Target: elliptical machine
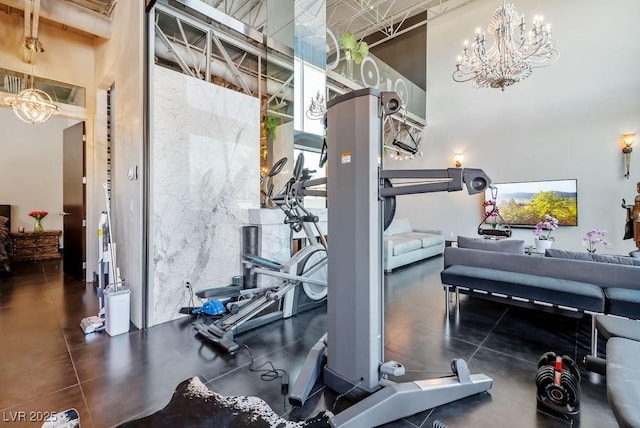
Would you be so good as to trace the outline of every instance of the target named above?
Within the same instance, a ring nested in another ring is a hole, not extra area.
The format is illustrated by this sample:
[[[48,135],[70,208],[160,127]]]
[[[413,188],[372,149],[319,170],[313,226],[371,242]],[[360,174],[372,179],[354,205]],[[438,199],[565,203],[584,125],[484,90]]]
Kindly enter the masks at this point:
[[[301,189],[316,185],[315,180],[303,180],[304,156],[299,154],[294,168],[293,176],[277,194],[273,194],[274,187],[271,178],[281,172],[288,159],[284,158],[276,162],[263,181],[265,201],[265,205],[270,208],[280,208],[285,214],[284,223],[289,225],[292,233],[304,231],[308,244],[283,263],[250,254],[243,254],[243,264],[250,269],[250,274],[260,274],[276,278],[280,280],[274,287],[240,289],[236,286],[214,288],[196,293],[199,298],[231,298],[227,305],[229,313],[209,325],[199,323],[195,325],[198,335],[210,342],[222,347],[232,356],[240,352],[240,347],[234,340],[237,335],[278,319],[287,318],[324,303],[327,295],[327,242],[318,225],[319,218],[304,207],[304,195]],[[274,311],[268,311],[275,303],[279,307]]]

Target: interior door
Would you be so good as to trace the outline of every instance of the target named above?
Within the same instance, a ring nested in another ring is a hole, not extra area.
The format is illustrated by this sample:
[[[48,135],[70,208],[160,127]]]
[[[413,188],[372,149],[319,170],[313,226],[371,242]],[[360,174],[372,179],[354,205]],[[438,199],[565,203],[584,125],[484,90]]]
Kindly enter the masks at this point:
[[[64,247],[63,258],[63,269],[65,274],[80,281],[85,281],[85,244],[86,240],[85,225],[85,129],[83,121],[63,130],[63,209],[64,213],[63,232],[63,243]]]

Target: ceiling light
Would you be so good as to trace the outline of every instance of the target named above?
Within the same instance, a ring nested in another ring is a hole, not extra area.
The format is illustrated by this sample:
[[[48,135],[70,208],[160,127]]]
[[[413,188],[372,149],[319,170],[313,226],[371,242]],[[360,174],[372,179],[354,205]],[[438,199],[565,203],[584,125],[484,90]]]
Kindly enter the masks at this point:
[[[494,44],[487,50],[486,45],[486,34],[478,28],[473,42],[470,47],[465,40],[462,55],[458,57],[457,65],[452,77],[457,82],[473,81],[474,88],[487,87],[504,89],[530,76],[533,68],[543,67],[554,64],[560,54],[555,48],[555,41],[551,39],[550,24],[544,25],[544,18],[536,15],[533,20],[533,28],[527,32],[524,15],[519,16],[513,4],[503,1],[503,5],[496,9],[494,16],[487,28],[487,32],[494,37]]]
[[[27,123],[36,124],[46,122],[53,114],[57,114],[61,111],[48,94],[41,90],[34,88],[34,78],[33,74],[29,77],[30,83],[29,88],[22,90],[14,96],[6,97],[4,100],[6,104],[12,107],[18,118]],[[30,37],[25,39],[25,47],[35,54],[39,52],[44,52],[42,45],[37,38]],[[32,66],[35,61],[35,56],[33,59]]]
[[[23,90],[14,96],[6,97],[4,101],[8,105],[13,108],[16,115],[25,122],[33,124],[42,123],[48,120],[53,114],[57,114],[60,111],[57,105],[54,104],[50,96],[46,93],[40,90],[33,88],[33,82],[31,87]]]

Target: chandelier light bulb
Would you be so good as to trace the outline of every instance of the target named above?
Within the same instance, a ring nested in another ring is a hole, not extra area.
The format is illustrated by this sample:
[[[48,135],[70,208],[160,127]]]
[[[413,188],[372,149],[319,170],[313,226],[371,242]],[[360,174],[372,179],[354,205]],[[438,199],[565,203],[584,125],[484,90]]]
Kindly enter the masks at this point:
[[[455,81],[460,82],[472,81],[474,88],[488,87],[504,89],[530,76],[533,69],[550,65],[557,61],[559,54],[555,47],[555,42],[551,37],[550,24],[544,25],[544,17],[540,15],[535,15],[532,22],[533,28],[527,32],[524,15],[518,15],[513,4],[506,2],[501,6],[497,8],[487,28],[487,32],[493,39],[493,44],[490,48],[486,46],[486,33],[477,28],[474,41],[469,50],[466,40],[462,54],[459,58],[452,76]]]

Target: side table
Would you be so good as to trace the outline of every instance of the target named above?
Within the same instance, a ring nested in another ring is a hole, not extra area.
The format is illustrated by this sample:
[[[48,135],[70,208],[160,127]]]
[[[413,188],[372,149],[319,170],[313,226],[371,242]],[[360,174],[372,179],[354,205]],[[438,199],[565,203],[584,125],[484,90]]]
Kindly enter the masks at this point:
[[[57,259],[62,258],[59,249],[59,241],[62,231],[60,230],[48,230],[50,231],[11,233],[13,244],[13,255],[15,261],[28,261],[52,259]]]

